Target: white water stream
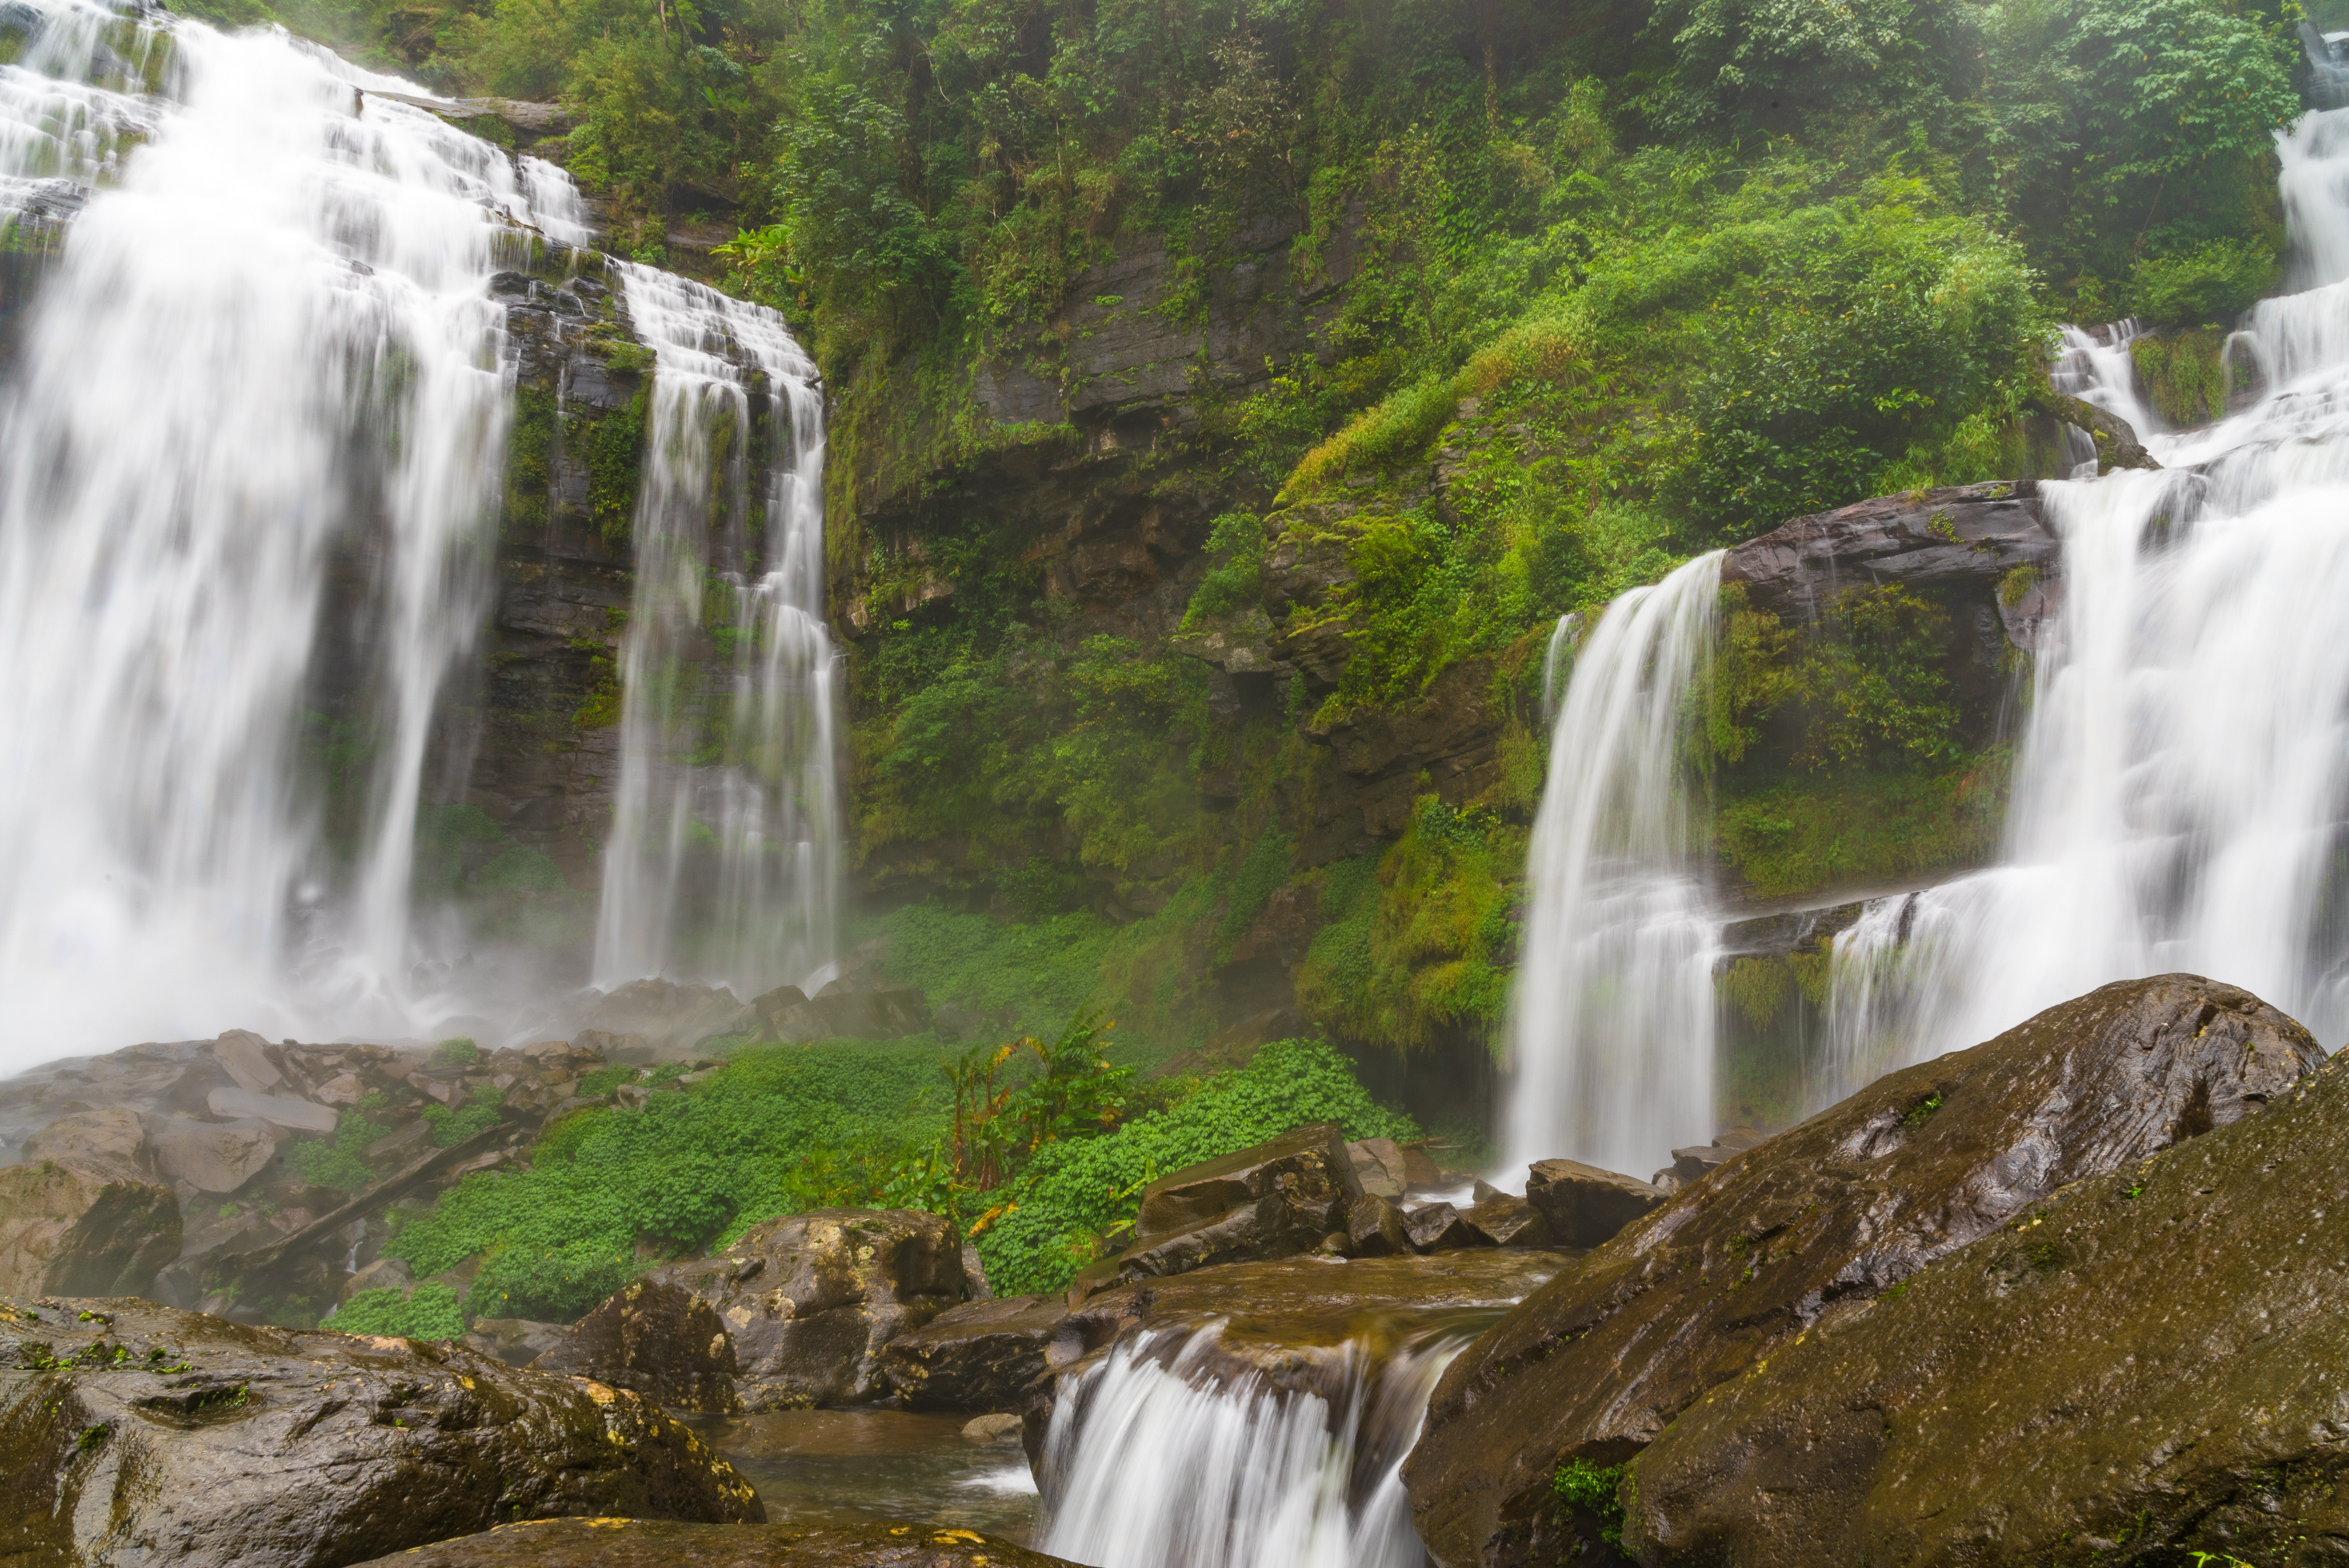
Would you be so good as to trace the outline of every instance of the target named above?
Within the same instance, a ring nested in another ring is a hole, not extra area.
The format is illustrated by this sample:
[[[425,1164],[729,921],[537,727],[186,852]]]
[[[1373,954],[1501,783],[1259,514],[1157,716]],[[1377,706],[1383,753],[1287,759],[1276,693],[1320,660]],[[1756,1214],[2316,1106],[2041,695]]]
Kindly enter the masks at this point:
[[[1421,1568],[1428,1560],[1413,1529],[1400,1473],[1439,1375],[1468,1336],[1454,1334],[1383,1357],[1355,1340],[1330,1350],[1323,1391],[1270,1387],[1257,1372],[1234,1372],[1213,1326],[1194,1333],[1146,1332],[1116,1347],[1098,1368],[1063,1381],[1052,1413],[1042,1469],[1045,1516],[1039,1550],[1097,1568]]]
[[[1528,868],[1528,907],[1513,1008],[1506,1168],[1519,1174],[1530,1161],[1561,1154],[1609,1169],[1647,1172],[1676,1144],[1705,1140],[1713,1132],[1714,1013],[1711,965],[1719,934],[1691,842],[1691,809],[1681,753],[1689,693],[1711,655],[1718,620],[1720,554],[1694,559],[1656,586],[1630,591],[1609,605],[1572,657],[1571,675],[1555,724],[1547,784],[1534,829]],[[1547,665],[1553,685],[1579,624],[1571,615],[1560,623]]]

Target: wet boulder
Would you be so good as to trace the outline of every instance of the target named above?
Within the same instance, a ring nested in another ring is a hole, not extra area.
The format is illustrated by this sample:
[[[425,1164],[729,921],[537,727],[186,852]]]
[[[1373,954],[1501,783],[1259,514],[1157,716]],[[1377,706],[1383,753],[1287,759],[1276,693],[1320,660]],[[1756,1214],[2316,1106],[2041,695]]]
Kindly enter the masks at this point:
[[[1355,1255],[1371,1257],[1407,1253],[1413,1250],[1402,1210],[1386,1196],[1367,1192],[1351,1202],[1347,1213],[1347,1233],[1350,1247]]]
[[[157,1272],[179,1254],[183,1241],[178,1195],[156,1171],[154,1153],[136,1112],[117,1107],[67,1115],[26,1140],[29,1162],[0,1169],[0,1291],[27,1295],[142,1294],[150,1290]]]
[[[1016,1405],[1023,1389],[1049,1368],[1057,1339],[1066,1348],[1072,1336],[1061,1333],[1070,1310],[1059,1294],[976,1300],[950,1309],[892,1340],[882,1352],[881,1364],[888,1383],[912,1409],[1005,1409]]]
[[[1499,1246],[1547,1247],[1553,1243],[1547,1217],[1524,1198],[1503,1192],[1488,1191],[1480,1193],[1478,1201],[1464,1217],[1469,1229],[1489,1244]]]
[[[834,1209],[783,1217],[755,1227],[720,1255],[657,1269],[648,1279],[678,1287],[709,1305],[732,1341],[742,1407],[750,1410],[850,1403],[881,1394],[879,1354],[897,1336],[929,1321],[965,1296],[960,1239],[948,1221],[923,1212]]]
[[[1838,1311],[1881,1294],[1936,1260],[1992,1233],[2065,1184],[2110,1172],[2258,1110],[2324,1059],[2306,1030],[2245,991],[2192,975],[2173,975],[2109,985],[2046,1011],[1990,1043],[1891,1074],[1828,1110],[1748,1151],[1634,1222],[1517,1308],[1447,1368],[1405,1472],[1423,1540],[1445,1565],[1552,1561],[1562,1550],[1551,1477],[1568,1460],[1610,1466],[1638,1451],[1702,1396]]]
[[[1356,1178],[1356,1183],[1361,1191],[1393,1200],[1402,1198],[1408,1185],[1408,1162],[1401,1148],[1392,1139],[1373,1139],[1347,1143],[1345,1147]]]
[[[514,1367],[532,1367],[542,1355],[570,1339],[572,1326],[514,1318],[477,1318],[460,1342],[469,1347]]]
[[[1404,1212],[1404,1231],[1414,1252],[1428,1253],[1493,1244],[1489,1239],[1472,1227],[1453,1203],[1438,1202],[1420,1204]]]
[[[2349,1532],[2349,1388],[2341,1371],[2349,1357],[2349,1207],[2337,1200],[2349,1150],[2349,1060],[2335,1060],[2262,1114],[2044,1197],[1889,1292],[1831,1315],[1685,1409],[1634,1462],[1625,1544],[1654,1568],[1733,1562],[1752,1568],[1891,1562],[1926,1568],[1987,1563],[2312,1563],[2329,1560]]]
[[[521,1522],[382,1559],[361,1568],[1074,1568],[1063,1561],[967,1530],[905,1524],[872,1524],[809,1529],[784,1526],[688,1524],[665,1521],[598,1519]]]
[[[1131,1246],[1118,1260],[1117,1273],[1123,1277],[1164,1276],[1226,1263],[1290,1256],[1317,1248],[1331,1231],[1345,1231],[1351,1202],[1362,1194],[1341,1130],[1332,1121],[1299,1127],[1272,1140],[1166,1175],[1143,1190]]]
[[[207,1193],[232,1193],[268,1168],[274,1158],[282,1136],[271,1123],[256,1119],[224,1123],[202,1121],[177,1116],[163,1119],[151,1135],[156,1162],[162,1175]]]
[[[1587,1248],[1602,1244],[1669,1196],[1661,1189],[1627,1176],[1566,1159],[1537,1161],[1530,1169],[1525,1197],[1547,1220],[1553,1238],[1561,1244]]]
[[[636,1515],[719,1522],[764,1520],[752,1489],[692,1434],[636,1393],[518,1369],[454,1345],[251,1327],[129,1298],[0,1302],[0,1420],[12,1490],[9,1547],[26,1561],[67,1565],[155,1561],[273,1568],[366,1560],[522,1518]]]
[[[724,1323],[709,1302],[672,1281],[634,1280],[600,1304],[566,1334],[543,1348],[533,1362],[538,1370],[576,1376],[636,1391],[667,1410],[728,1415],[742,1408],[732,1381],[738,1369],[735,1350]]]

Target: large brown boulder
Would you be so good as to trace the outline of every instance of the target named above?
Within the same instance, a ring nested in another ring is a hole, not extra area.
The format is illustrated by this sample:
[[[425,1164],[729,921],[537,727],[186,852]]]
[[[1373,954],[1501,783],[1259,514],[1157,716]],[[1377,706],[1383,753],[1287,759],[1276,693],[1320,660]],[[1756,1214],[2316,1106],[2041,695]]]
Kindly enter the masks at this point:
[[[160,1175],[140,1117],[125,1108],[112,1107],[64,1116],[25,1140],[27,1163],[0,1169],[0,1292],[26,1295],[128,1295],[148,1293],[159,1270],[178,1255],[182,1243],[181,1216],[176,1193]]]
[[[1058,1340],[1065,1360],[1079,1353],[1075,1336],[1061,1332],[1071,1313],[1061,1294],[976,1300],[955,1307],[890,1341],[880,1357],[888,1382],[910,1408],[1003,1411],[1017,1408],[1022,1390],[1048,1370]]]
[[[709,1302],[674,1283],[651,1278],[630,1282],[589,1313],[574,1328],[542,1348],[531,1364],[539,1371],[582,1377],[637,1392],[667,1410],[730,1415],[742,1408],[732,1381],[738,1370],[735,1350],[723,1321]]]
[[[743,1408],[751,1410],[851,1403],[882,1394],[878,1356],[890,1341],[961,1301],[965,1295],[961,1239],[947,1220],[919,1211],[833,1209],[788,1216],[756,1226],[720,1255],[656,1270],[648,1279],[680,1288],[709,1305],[731,1338]]]
[[[1221,1264],[1291,1256],[1316,1247],[1330,1233],[1346,1231],[1350,1203],[1363,1193],[1342,1130],[1335,1121],[1303,1126],[1259,1145],[1174,1172],[1144,1188],[1130,1247],[1116,1262],[1120,1277],[1166,1276]]]
[[[633,1392],[515,1368],[454,1345],[250,1327],[133,1299],[70,1300],[0,1305],[0,1460],[11,1480],[0,1527],[11,1558],[67,1567],[150,1561],[253,1568],[294,1568],[364,1560],[522,1518],[641,1515],[719,1522],[764,1520],[751,1488],[687,1429]]]
[[[2109,985],[2044,1013],[1988,1044],[1898,1072],[1726,1164],[1651,1212],[1526,1302],[1447,1368],[1405,1473],[1423,1540],[1447,1567],[1550,1561],[1568,1547],[1552,1499],[1552,1478],[1562,1462],[1615,1465],[1639,1451],[1704,1393],[1773,1354],[1833,1308],[1880,1294],[1937,1259],[1989,1233],[2065,1184],[2117,1170],[2256,1110],[2324,1059],[2302,1027],[2244,991],[2192,975],[2173,975]]]
[[[1549,1222],[1551,1235],[1561,1244],[1585,1248],[1599,1246],[1668,1197],[1661,1189],[1625,1175],[1568,1160],[1550,1159],[1532,1163],[1525,1197]]]
[[[1625,1540],[1643,1563],[1785,1568],[1868,1563],[1939,1568],[1994,1563],[2309,1563],[2334,1561],[2349,1533],[2349,1206],[2339,1200],[2349,1157],[2349,1060],[2336,1060],[2260,1117],[2047,1196],[1890,1292],[1829,1317],[1690,1407],[1635,1461]]]
[[[511,1525],[378,1560],[361,1568],[1075,1568],[1063,1561],[967,1530],[905,1524],[874,1524],[808,1530],[777,1526],[687,1524],[669,1522],[598,1519],[537,1522]]]

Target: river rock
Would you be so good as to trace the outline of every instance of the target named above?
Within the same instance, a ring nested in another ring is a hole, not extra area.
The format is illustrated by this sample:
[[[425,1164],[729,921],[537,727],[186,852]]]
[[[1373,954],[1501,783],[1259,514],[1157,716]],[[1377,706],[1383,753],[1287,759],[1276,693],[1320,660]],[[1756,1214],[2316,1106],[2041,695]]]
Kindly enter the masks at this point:
[[[159,1561],[241,1568],[298,1568],[365,1560],[523,1517],[645,1515],[719,1522],[764,1520],[752,1489],[687,1429],[631,1392],[516,1369],[454,1345],[251,1327],[130,1299],[0,1303],[0,1422],[11,1486],[9,1549],[26,1561],[72,1566]]]
[[[1530,1168],[1525,1198],[1548,1220],[1553,1239],[1559,1244],[1581,1248],[1600,1246],[1635,1220],[1665,1200],[1667,1194],[1657,1187],[1627,1176],[1566,1159],[1537,1161]]]
[[[1490,1245],[1547,1247],[1553,1243],[1547,1218],[1526,1199],[1504,1192],[1484,1193],[1464,1217],[1468,1228]]]
[[[197,1121],[183,1116],[164,1119],[151,1136],[155,1160],[164,1176],[208,1193],[233,1193],[271,1165],[279,1143],[279,1136],[270,1123],[255,1119],[226,1123]]]
[[[1734,1562],[1747,1568],[1867,1563],[1940,1565],[2109,1561],[2283,1564],[2328,1561],[2349,1530],[2349,1205],[2337,1201],[2349,1156],[2349,1060],[2336,1059],[2263,1114],[2044,1197],[1889,1292],[1797,1337],[1691,1406],[1636,1460],[1625,1545],[1654,1567]]]
[[[158,1271],[180,1253],[183,1236],[178,1196],[170,1187],[123,1164],[46,1161],[0,1169],[0,1292],[29,1295],[146,1293]]]
[[[896,1336],[926,1323],[962,1298],[961,1242],[948,1221],[919,1211],[832,1209],[781,1218],[755,1227],[721,1255],[657,1269],[648,1278],[679,1286],[713,1306],[732,1340],[743,1407],[748,1410],[844,1404],[880,1394],[879,1354]]]
[[[914,1409],[1006,1409],[1017,1404],[1021,1391],[1049,1368],[1054,1343],[1071,1312],[1059,1293],[974,1301],[952,1308],[889,1341],[880,1358],[888,1384]],[[1065,1337],[1063,1360],[1081,1353],[1072,1335]]]
[[[1371,1257],[1408,1253],[1413,1250],[1402,1210],[1386,1196],[1366,1192],[1350,1204],[1347,1218],[1347,1233],[1350,1249],[1356,1255]]]
[[[219,1088],[210,1091],[205,1101],[212,1116],[227,1119],[256,1118],[290,1130],[323,1134],[335,1132],[339,1115],[334,1109],[303,1100],[235,1088]]]
[[[874,1524],[807,1530],[781,1526],[693,1524],[651,1520],[571,1520],[523,1522],[383,1558],[361,1568],[1076,1568],[1071,1564],[978,1532],[937,1526]]]
[[[537,1355],[534,1364],[540,1371],[576,1376],[638,1392],[665,1408],[705,1414],[731,1414],[742,1408],[732,1381],[738,1369],[734,1346],[716,1309],[706,1300],[671,1280],[642,1279],[629,1283],[596,1306],[570,1331]]]
[[[1377,1139],[1349,1142],[1345,1147],[1360,1191],[1392,1200],[1402,1198],[1408,1183],[1408,1163],[1400,1146],[1393,1140]]]
[[[1404,1230],[1413,1251],[1427,1253],[1492,1244],[1489,1239],[1474,1229],[1451,1202],[1427,1202],[1404,1212]]]
[[[540,1356],[570,1339],[573,1330],[571,1326],[521,1319],[481,1318],[474,1321],[470,1331],[462,1336],[461,1344],[515,1367],[532,1367]]]
[[[1231,1262],[1293,1255],[1317,1248],[1333,1229],[1344,1230],[1352,1200],[1361,1195],[1342,1131],[1335,1121],[1303,1126],[1259,1145],[1174,1172],[1144,1188],[1130,1249],[1117,1260],[1117,1273],[1123,1277],[1163,1276]]]
[[[1649,1442],[1705,1391],[1768,1357],[1826,1315],[1882,1293],[1934,1260],[1990,1233],[2064,1184],[2109,1172],[2257,1110],[2324,1059],[2303,1028],[2239,987],[2174,974],[2110,985],[2046,1011],[1988,1044],[1890,1074],[1660,1205],[1526,1301],[1446,1368],[1405,1473],[1423,1540],[1444,1565],[1552,1562],[1562,1550],[1550,1482],[1561,1462],[1618,1463]]]

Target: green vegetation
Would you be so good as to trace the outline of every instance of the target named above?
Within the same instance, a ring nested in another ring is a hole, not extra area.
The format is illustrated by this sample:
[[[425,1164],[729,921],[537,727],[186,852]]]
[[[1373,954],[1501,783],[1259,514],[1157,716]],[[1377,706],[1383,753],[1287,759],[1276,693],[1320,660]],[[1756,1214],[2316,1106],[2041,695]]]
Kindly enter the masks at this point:
[[[427,1280],[409,1292],[394,1287],[358,1292],[341,1305],[323,1326],[343,1333],[439,1340],[455,1339],[466,1332],[456,1294],[447,1285]]]
[[[1600,1468],[1578,1458],[1560,1466],[1553,1477],[1553,1493],[1563,1504],[1587,1511],[1599,1521],[1601,1539],[1607,1546],[1620,1548],[1625,1510],[1619,1494],[1630,1468],[1627,1463]]]

